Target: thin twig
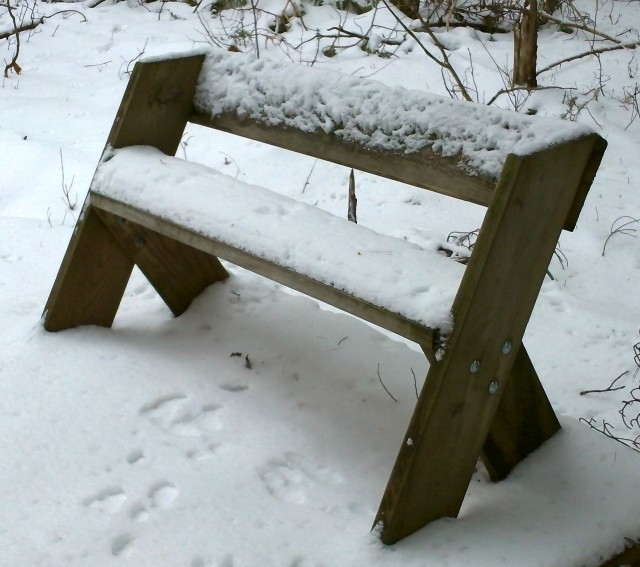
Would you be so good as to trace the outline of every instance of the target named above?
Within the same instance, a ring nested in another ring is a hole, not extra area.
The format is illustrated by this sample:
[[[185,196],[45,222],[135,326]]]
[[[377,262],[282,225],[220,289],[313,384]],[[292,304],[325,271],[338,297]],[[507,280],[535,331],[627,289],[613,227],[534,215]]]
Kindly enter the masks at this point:
[[[614,379],[612,383],[608,387],[604,389],[598,389],[584,390],[580,392],[580,395],[584,395],[592,393],[602,393],[615,391],[620,390],[626,388],[623,386],[613,387],[619,379],[626,375],[629,371],[627,370]]]
[[[305,191],[307,186],[308,186],[310,179],[311,176],[318,161],[318,159],[316,159],[313,164],[306,179],[301,192],[303,194]]]
[[[394,402],[398,403],[398,399],[395,398],[387,388],[382,380],[380,373],[380,363],[378,363],[377,368],[377,375],[379,380],[381,384],[384,389]]]
[[[416,396],[417,400],[419,398],[419,394],[418,390],[417,383],[416,375],[412,367],[410,367],[411,372],[413,376],[414,386]]]
[[[518,92],[524,90],[530,93],[530,92],[537,91],[553,89],[560,89],[565,91],[572,90],[578,90],[574,87],[548,86],[529,87],[523,86],[513,86],[515,87],[504,88],[497,91],[494,95],[486,104],[488,106],[495,102],[501,95],[506,94]]]
[[[640,222],[640,220],[629,216],[621,216],[616,219],[612,224],[610,231],[610,235],[606,239],[603,246],[602,255],[604,258],[606,250],[606,247],[610,239],[616,234],[622,234],[636,238],[636,229],[628,228],[627,227],[635,223]],[[629,219],[628,221],[622,224],[614,229],[614,226],[619,220]]]
[[[381,0],[392,15],[408,35],[413,38],[428,57],[442,68],[447,70],[453,79],[465,101],[474,102],[457,73],[451,64],[446,53],[444,46],[437,38],[426,22],[423,21],[423,28],[440,52],[443,58],[442,61],[432,54],[420,40],[417,36],[402,20],[395,12],[386,0]]]

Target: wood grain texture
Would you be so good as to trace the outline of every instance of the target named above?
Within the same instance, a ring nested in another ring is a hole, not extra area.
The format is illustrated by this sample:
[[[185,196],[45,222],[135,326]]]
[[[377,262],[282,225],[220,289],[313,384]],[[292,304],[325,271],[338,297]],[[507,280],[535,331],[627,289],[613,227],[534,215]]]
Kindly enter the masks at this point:
[[[129,256],[105,227],[87,201],[79,219],[43,314],[45,330],[55,331],[83,324],[111,326],[134,264]],[[136,64],[106,143],[115,148],[139,144],[151,145],[168,154],[174,154],[179,145],[191,108],[195,86],[204,56],[198,55],[182,58]]]
[[[94,325],[111,327],[134,264],[109,231],[102,223],[94,209],[86,203],[69,245],[43,313],[44,327],[47,331],[57,331],[82,325]]]
[[[457,515],[510,374],[525,329],[550,260],[592,151],[592,139],[581,139],[527,157],[509,156],[495,194],[487,213],[453,307],[454,329],[441,362],[431,367],[381,503],[375,523],[381,523],[381,538],[384,543],[393,543],[438,518]],[[513,345],[510,354],[502,354],[502,346],[507,339]],[[477,372],[470,371],[475,360],[480,364]],[[490,393],[494,381],[498,385],[496,393]]]
[[[327,134],[321,131],[307,132],[262,124],[249,120],[242,120],[233,114],[229,113],[213,118],[200,114],[191,115],[190,122],[213,128],[303,154],[402,182],[474,203],[487,206],[495,188],[496,180],[488,176],[471,176],[457,165],[460,159],[458,156],[442,157],[427,149],[411,154],[369,149],[358,144],[348,142],[332,134]]]
[[[518,463],[556,433],[560,428],[560,424],[542,386],[523,344],[517,353],[489,432],[483,446],[481,458],[492,480],[496,481],[504,479]]]
[[[205,56],[201,54],[180,58],[136,63],[106,143],[114,148],[136,145],[147,145],[155,147],[169,155],[174,155],[178,147],[191,111],[196,82]]]
[[[181,315],[198,295],[208,286],[227,278],[228,274],[217,258],[192,247],[109,213],[98,209],[98,214],[105,225],[151,283],[175,316]]]

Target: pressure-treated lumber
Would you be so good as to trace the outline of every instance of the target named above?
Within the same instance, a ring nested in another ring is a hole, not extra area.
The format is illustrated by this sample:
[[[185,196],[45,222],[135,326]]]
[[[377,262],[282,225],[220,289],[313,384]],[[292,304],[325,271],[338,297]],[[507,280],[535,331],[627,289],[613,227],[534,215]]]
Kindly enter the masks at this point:
[[[149,144],[168,155],[176,154],[187,120],[487,206],[488,211],[452,307],[454,326],[449,336],[321,281],[267,259],[252,250],[202,234],[197,228],[101,194],[93,184],[45,309],[44,322],[46,330],[59,330],[83,324],[111,325],[134,264],[138,265],[175,315],[181,314],[205,287],[228,276],[218,258],[225,259],[419,343],[429,360],[430,369],[384,494],[375,523],[384,543],[393,543],[438,518],[457,515],[479,456],[495,481],[505,477],[513,467],[558,430],[559,423],[521,340],[562,228],[573,229],[607,143],[594,133],[526,155],[508,155],[499,182],[482,175],[469,175],[458,167],[457,157],[442,157],[429,150],[411,153],[374,150],[319,130],[310,132],[249,120],[229,112],[212,117],[194,111],[193,99],[204,54],[136,64],[100,162],[112,159],[112,148]]]
[[[94,211],[89,207],[85,207],[75,230],[59,271],[44,311],[44,326],[47,331],[57,331],[80,325],[94,325],[111,327],[133,267],[132,261]]]
[[[192,100],[194,95],[196,82],[205,56],[201,54],[178,58],[148,61],[141,65],[136,63],[108,138],[107,145],[116,148],[138,145],[154,146],[168,155],[174,155],[178,147],[192,109]]]
[[[524,345],[521,345],[516,355],[497,410],[482,449],[481,458],[492,480],[497,481],[504,479],[519,462],[550,438],[560,429],[560,424],[542,386]]]
[[[211,284],[222,281],[228,277],[227,272],[216,257],[201,251],[180,241],[146,229],[140,225],[130,222],[125,218],[94,207],[92,207],[131,259],[140,269],[176,317],[181,315],[198,295]]]
[[[400,154],[389,151],[373,150],[320,131],[310,132],[274,127],[251,120],[241,119],[231,113],[219,115],[213,118],[195,112],[190,118],[191,122],[328,161],[440,193],[485,206],[489,203],[495,187],[495,180],[488,176],[477,175],[471,176],[458,167],[459,157],[443,157],[435,154],[429,149],[410,154]]]
[[[202,235],[192,228],[162,219],[118,201],[93,193],[91,197],[92,206],[102,213],[106,212],[116,217],[125,218],[130,225],[147,229],[214,257],[222,258],[274,281],[352,314],[422,345],[425,349],[432,350],[434,331],[428,327],[344,292],[338,288],[315,280],[306,275],[276,264],[250,251],[240,249],[220,241]]]
[[[596,139],[593,135],[525,157],[509,155],[453,306],[454,328],[441,363],[431,366],[384,495],[376,520],[383,542],[391,544],[438,518],[457,516],[481,450],[491,426],[543,279],[584,169],[590,158]]]
[[[57,331],[81,325],[111,326],[134,265],[134,259],[118,242],[112,232],[104,227],[88,200],[85,204],[43,313],[44,326],[47,331]],[[204,56],[198,55],[185,58],[149,62],[134,68],[105,146],[115,148],[141,144],[153,146],[168,154],[174,154],[178,148],[191,108],[196,82]],[[187,308],[169,299],[170,308],[182,311]],[[186,302],[186,293],[175,292],[183,296],[181,303]]]

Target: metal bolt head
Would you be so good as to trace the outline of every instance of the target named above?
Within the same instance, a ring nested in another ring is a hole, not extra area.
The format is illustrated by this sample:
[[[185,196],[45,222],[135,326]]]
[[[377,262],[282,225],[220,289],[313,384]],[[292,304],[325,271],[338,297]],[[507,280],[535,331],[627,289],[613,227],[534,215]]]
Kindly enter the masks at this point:
[[[512,349],[512,345],[511,341],[507,340],[502,346],[501,351],[503,355],[506,355],[510,353]]]
[[[491,382],[490,382],[488,390],[491,395],[495,394],[497,391],[499,387],[499,382],[497,381],[493,381]]]
[[[474,360],[471,364],[470,369],[470,373],[474,374],[480,371],[480,361],[478,360]]]
[[[135,247],[140,248],[144,246],[146,242],[144,236],[141,234],[136,234],[134,238],[134,243]]]

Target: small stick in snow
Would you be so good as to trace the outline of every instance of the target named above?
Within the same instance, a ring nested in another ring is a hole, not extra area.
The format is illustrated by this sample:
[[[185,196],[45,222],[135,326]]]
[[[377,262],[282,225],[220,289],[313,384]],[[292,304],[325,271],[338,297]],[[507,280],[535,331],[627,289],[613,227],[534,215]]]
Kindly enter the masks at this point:
[[[355,170],[351,169],[349,180],[348,212],[348,220],[357,224],[357,214],[356,210],[357,206],[357,200],[355,190],[355,182],[354,171]]]
[[[316,165],[318,160],[316,159],[313,164],[303,186],[301,193],[304,193],[309,183],[311,176]]]
[[[591,393],[602,393],[620,390],[625,388],[625,386],[613,387],[618,380],[630,372],[627,370],[614,379],[612,383],[608,387],[604,389],[600,389],[584,390],[580,392],[580,395],[583,395]]]
[[[416,397],[418,400],[419,398],[419,394],[418,390],[417,383],[416,375],[412,367],[410,367],[411,372],[413,376],[414,386]]]
[[[380,373],[380,365],[378,362],[377,369],[377,375],[379,380],[381,384],[384,389],[394,402],[398,403],[398,399],[395,398],[387,388],[383,382]]]

